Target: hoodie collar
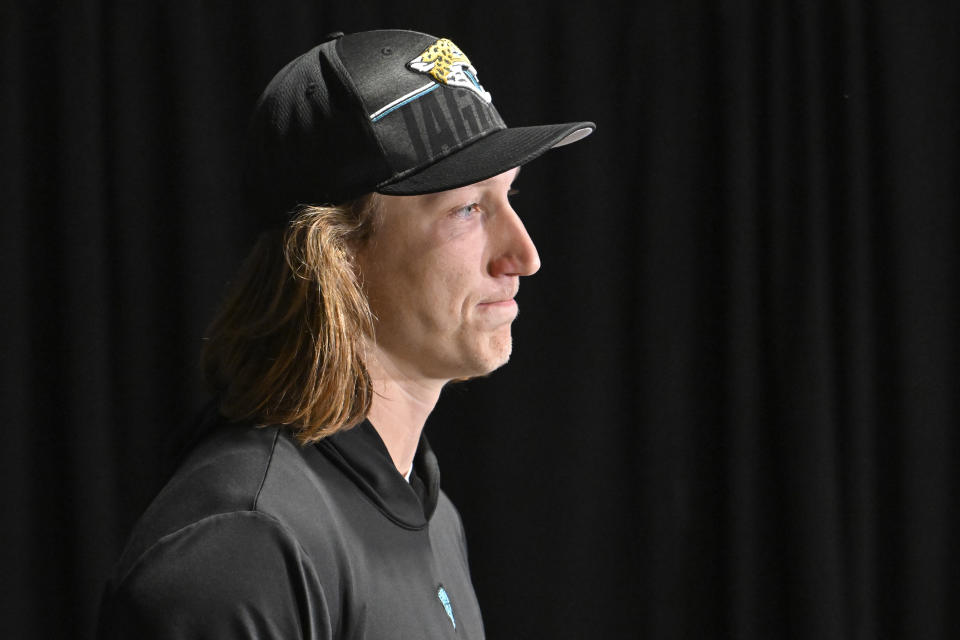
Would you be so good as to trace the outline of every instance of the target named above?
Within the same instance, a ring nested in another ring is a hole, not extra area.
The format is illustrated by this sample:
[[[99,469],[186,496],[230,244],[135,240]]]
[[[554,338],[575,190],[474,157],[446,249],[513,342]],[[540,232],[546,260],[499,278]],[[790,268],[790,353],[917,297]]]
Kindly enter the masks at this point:
[[[439,493],[439,471],[436,457],[422,433],[415,455],[410,483],[406,481],[396,468],[378,432],[367,419],[352,428],[341,431],[320,441],[316,446],[335,463],[384,515],[401,527],[417,530],[425,527],[432,516],[436,506]]]

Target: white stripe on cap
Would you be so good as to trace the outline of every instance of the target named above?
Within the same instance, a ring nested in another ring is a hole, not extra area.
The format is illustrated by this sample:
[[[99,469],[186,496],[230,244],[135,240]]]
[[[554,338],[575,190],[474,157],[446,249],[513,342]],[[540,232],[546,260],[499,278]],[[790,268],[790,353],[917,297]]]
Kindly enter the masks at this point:
[[[369,116],[372,121],[376,121],[383,117],[395,109],[424,95],[440,86],[437,82],[430,82],[391,102]]]

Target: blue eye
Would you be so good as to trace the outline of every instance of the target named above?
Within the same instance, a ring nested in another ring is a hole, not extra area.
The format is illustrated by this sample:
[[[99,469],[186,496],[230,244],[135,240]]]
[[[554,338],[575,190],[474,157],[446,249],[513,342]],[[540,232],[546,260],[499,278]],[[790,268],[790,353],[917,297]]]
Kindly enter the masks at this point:
[[[480,208],[479,203],[475,202],[455,209],[453,213],[455,217],[462,218],[468,218],[481,209]]]

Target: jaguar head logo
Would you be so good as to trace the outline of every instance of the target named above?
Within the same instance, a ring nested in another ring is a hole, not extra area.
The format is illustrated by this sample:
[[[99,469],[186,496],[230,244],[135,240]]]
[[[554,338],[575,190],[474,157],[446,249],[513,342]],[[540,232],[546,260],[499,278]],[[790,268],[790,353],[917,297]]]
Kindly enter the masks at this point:
[[[477,78],[477,72],[463,52],[449,39],[443,38],[438,40],[417,57],[408,63],[409,68],[418,72],[428,74],[438,83],[465,88],[474,92],[489,104],[492,100],[490,93],[484,90]]]

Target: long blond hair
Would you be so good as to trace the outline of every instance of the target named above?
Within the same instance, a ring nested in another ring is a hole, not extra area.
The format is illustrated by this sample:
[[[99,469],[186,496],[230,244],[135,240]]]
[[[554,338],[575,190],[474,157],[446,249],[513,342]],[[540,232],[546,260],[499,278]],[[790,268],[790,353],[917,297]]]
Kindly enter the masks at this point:
[[[221,399],[220,412],[229,420],[291,426],[301,443],[313,442],[363,421],[369,409],[373,389],[363,360],[364,340],[373,336],[373,318],[355,267],[355,250],[367,241],[377,220],[377,195],[371,194],[339,206],[301,206],[285,229],[263,233],[245,262],[209,328],[201,360],[204,377]]]

